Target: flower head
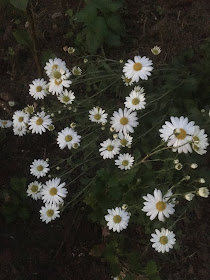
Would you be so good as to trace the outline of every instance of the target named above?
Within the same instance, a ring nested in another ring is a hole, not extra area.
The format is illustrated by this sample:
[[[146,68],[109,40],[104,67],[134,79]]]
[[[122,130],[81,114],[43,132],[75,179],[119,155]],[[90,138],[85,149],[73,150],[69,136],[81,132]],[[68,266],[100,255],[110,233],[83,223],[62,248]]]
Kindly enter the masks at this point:
[[[201,155],[205,154],[207,152],[206,149],[209,144],[208,141],[207,134],[205,134],[205,130],[203,129],[199,130],[201,129],[197,126],[195,126],[195,130],[192,137],[192,147],[195,152]]]
[[[206,198],[209,196],[209,189],[206,187],[202,187],[200,188],[199,188],[197,193],[198,193],[199,196]]]
[[[74,144],[78,144],[79,145],[81,140],[81,136],[77,134],[77,133],[74,129],[67,127],[62,130],[62,131],[58,133],[57,142],[58,146],[59,144],[60,149],[65,149],[63,148],[68,147],[68,149],[71,149]]]
[[[169,200],[173,192],[169,191],[163,196],[161,191],[156,189],[154,191],[154,196],[150,195],[152,194],[148,194],[145,196],[143,196],[143,199],[147,201],[145,202],[144,203],[144,207],[141,209],[148,214],[145,215],[150,216],[150,220],[154,220],[157,215],[158,217],[158,219],[163,222],[165,220],[165,216],[167,218],[175,212],[174,207],[174,198],[170,203]]]
[[[146,102],[145,101],[145,95],[144,93],[140,93],[140,91],[138,91],[132,90],[129,96],[127,98],[126,96],[126,101],[124,103],[126,108],[131,109],[132,111],[144,109],[145,107]]]
[[[191,201],[192,201],[192,200],[195,195],[192,193],[186,193],[184,196],[186,200]]]
[[[36,200],[41,198],[41,194],[40,191],[42,187],[42,184],[37,181],[33,181],[35,182],[31,182],[28,186],[27,193],[27,195],[32,197],[35,201]]]
[[[72,104],[75,98],[74,92],[70,90],[69,92],[66,88],[64,91],[65,92],[63,92],[58,95],[58,99],[61,103],[66,104]]]
[[[118,233],[124,229],[126,229],[127,228],[130,217],[129,213],[124,210],[123,210],[119,207],[114,208],[116,209],[108,209],[108,215],[105,215],[105,220],[108,222],[107,225],[109,228],[110,231],[111,229],[115,232],[116,230]]]
[[[173,246],[175,243],[176,242],[175,235],[173,232],[174,231],[169,231],[168,229],[162,228],[160,232],[157,228],[155,231],[155,233],[151,234],[152,238],[149,240],[153,243],[152,246],[156,251],[164,253],[166,252],[170,252],[168,251],[173,248]]]
[[[58,206],[51,204],[45,204],[45,206],[42,206],[40,212],[41,216],[40,214],[40,219],[47,224],[47,223],[52,222],[50,221],[57,219],[55,218],[60,217],[60,211]]]
[[[121,77],[123,81],[126,86],[131,86],[133,83],[132,78],[127,78],[126,76],[122,75]]]
[[[0,128],[8,128],[12,126],[13,124],[14,123],[10,120],[0,120]]]
[[[159,55],[161,52],[161,48],[156,45],[157,46],[154,46],[151,50],[151,52],[155,55]]]
[[[119,159],[115,160],[115,165],[117,165],[119,169],[123,170],[127,170],[131,168],[134,162],[134,157],[133,157],[128,153],[124,154],[126,153],[122,154],[119,154],[118,158]]]
[[[52,71],[56,70],[57,69],[64,69],[62,70],[66,71],[68,70],[66,66],[66,63],[62,60],[60,58],[57,58],[53,59],[49,59],[49,62],[47,62],[45,67],[44,68],[46,72],[46,74],[50,77]]]
[[[118,137],[120,141],[120,145],[123,147],[130,147],[132,143],[133,137],[132,138],[129,134],[125,133],[125,134],[121,132],[119,134],[118,132]]]
[[[18,110],[14,112],[13,117],[13,126],[17,128],[21,128],[26,126],[28,124],[29,118],[29,114],[23,112],[23,111]]]
[[[45,161],[41,159],[35,160],[37,159],[35,159],[30,166],[30,173],[34,176],[38,178],[43,177],[47,174],[50,169],[49,168],[49,164]]]
[[[108,114],[104,112],[106,111],[99,107],[92,107],[94,108],[90,110],[89,113],[89,117],[90,121],[98,123],[103,123],[104,125],[107,121],[107,118]]]
[[[35,80],[31,82],[33,83],[29,85],[29,94],[34,98],[37,100],[38,99],[44,99],[44,98],[48,93],[47,89],[46,91],[47,83],[47,82],[42,79],[35,79]]]
[[[47,114],[43,111],[41,112],[39,112],[34,116],[30,119],[29,124],[29,129],[33,132],[31,133],[41,134],[47,130],[49,125],[53,124],[52,123],[52,120],[49,115],[45,115]]]
[[[115,155],[119,153],[120,147],[119,140],[113,139],[115,140],[108,139],[103,142],[99,144],[102,146],[99,150],[100,154],[103,158],[103,159],[107,159],[107,158],[109,159],[114,158]]]
[[[148,76],[150,76],[153,69],[153,68],[151,65],[153,64],[151,60],[144,56],[143,57],[139,56],[135,56],[134,59],[134,61],[129,59],[123,68],[123,71],[125,75],[127,78],[131,78],[133,82],[137,82],[140,80],[138,79],[147,80],[148,78]]]

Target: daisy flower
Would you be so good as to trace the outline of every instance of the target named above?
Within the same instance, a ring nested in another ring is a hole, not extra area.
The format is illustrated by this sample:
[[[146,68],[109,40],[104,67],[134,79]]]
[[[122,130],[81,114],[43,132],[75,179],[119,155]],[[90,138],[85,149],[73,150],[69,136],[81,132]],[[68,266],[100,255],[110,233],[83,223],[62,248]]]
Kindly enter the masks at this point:
[[[195,195],[192,193],[186,193],[184,196],[185,199],[189,201],[193,201],[192,200]]]
[[[33,181],[35,182],[31,182],[28,186],[27,193],[27,195],[32,197],[35,201],[36,200],[41,198],[41,194],[40,191],[42,187],[42,184],[37,181]]]
[[[72,71],[73,75],[81,75],[82,71],[80,67],[74,66],[76,67],[73,67],[71,71]]]
[[[143,93],[137,92],[139,91],[132,90],[129,96],[127,98],[126,96],[126,101],[124,103],[127,108],[132,110],[132,111],[136,110],[140,110],[145,108],[145,103],[146,105],[145,98],[145,94]]]
[[[107,159],[107,158],[109,159],[114,158],[115,155],[119,153],[120,147],[119,140],[113,139],[115,140],[108,139],[103,142],[99,144],[102,146],[99,150],[100,154],[103,158],[103,159]]]
[[[75,98],[74,92],[70,90],[69,92],[66,88],[65,91],[60,94],[59,93],[58,99],[61,103],[66,104],[72,104]]]
[[[0,120],[0,128],[8,128],[12,126],[13,124],[14,123],[10,120]]]
[[[132,78],[127,78],[126,76],[122,75],[121,77],[123,81],[126,86],[129,86],[133,84]]]
[[[152,238],[149,240],[153,243],[152,246],[156,251],[164,253],[167,252],[169,252],[169,249],[172,249],[174,244],[175,244],[176,240],[175,237],[175,233],[174,235],[173,231],[169,231],[168,229],[162,228],[160,232],[157,228],[155,231],[155,233],[151,234]]]
[[[157,46],[154,46],[151,50],[151,51],[153,54],[154,55],[159,55],[161,52],[161,48],[156,45]]]
[[[195,126],[195,130],[192,137],[192,147],[195,152],[201,155],[206,153],[207,151],[205,150],[209,144],[208,141],[207,134],[205,134],[205,130],[203,129],[199,130],[201,129],[197,126]]]
[[[33,105],[29,105],[23,109],[24,112],[29,114],[33,114],[35,111],[35,109]]]
[[[145,91],[143,87],[137,86],[135,86],[133,90],[136,92],[143,93],[145,92],[143,91]]]
[[[124,154],[126,153],[122,154],[119,154],[118,158],[119,159],[115,160],[115,165],[117,165],[119,169],[123,170],[127,170],[130,169],[134,162],[134,157],[133,157],[128,153]]]
[[[42,222],[46,222],[46,224],[59,217],[60,217],[60,211],[58,206],[50,204],[45,204],[45,206],[42,206],[40,212],[41,216],[40,214],[40,220],[41,218]]]
[[[32,133],[41,134],[47,130],[49,125],[53,124],[52,123],[52,120],[49,115],[45,115],[47,114],[43,111],[41,112],[39,112],[34,116],[30,119],[29,124],[29,129],[32,130]]]
[[[18,110],[14,112],[13,117],[13,126],[18,128],[22,128],[23,127],[28,123],[29,119],[29,114],[22,112],[24,111]]]
[[[90,110],[89,113],[89,117],[90,121],[98,123],[104,123],[104,125],[107,121],[107,118],[108,114],[104,112],[106,111],[99,107],[92,107],[94,108]]]
[[[130,217],[129,213],[124,210],[123,210],[119,207],[114,208],[116,209],[108,209],[108,215],[105,215],[105,220],[108,222],[107,225],[109,228],[110,231],[111,229],[115,232],[116,230],[118,233],[124,229],[126,229],[127,228]]]
[[[66,71],[68,70],[66,66],[66,63],[62,60],[60,58],[57,58],[53,59],[49,59],[49,62],[47,62],[45,67],[44,68],[46,72],[46,73],[49,77],[51,73],[53,70],[60,69],[64,69],[62,70]]]
[[[202,187],[198,189],[198,195],[202,197],[207,198],[209,195],[209,191],[207,187]]]
[[[133,82],[137,82],[140,80],[138,79],[147,80],[148,78],[151,74],[150,72],[154,69],[153,68],[151,65],[153,64],[151,60],[144,56],[143,57],[139,56],[135,56],[134,59],[134,61],[129,59],[123,68],[123,72],[124,72],[126,77],[129,78],[131,78]]]
[[[21,137],[25,135],[26,135],[27,131],[27,126],[26,125],[19,128],[17,127],[13,127],[13,131],[14,135],[20,136]]]
[[[165,196],[163,196],[161,191],[156,189],[154,191],[154,196],[150,195],[152,194],[148,194],[145,196],[143,196],[143,199],[147,201],[145,203],[144,201],[144,206],[142,209],[142,211],[148,213],[145,215],[150,216],[150,220],[154,220],[157,215],[158,217],[158,219],[164,223],[165,217],[167,218],[175,212],[174,205],[175,200],[173,198],[172,202],[174,203],[168,202],[168,201],[172,193],[170,190],[167,192]]]
[[[118,137],[120,141],[121,146],[124,147],[130,147],[132,143],[133,137],[132,138],[129,134],[125,133],[125,134],[121,132],[119,134],[118,132]]]
[[[137,113],[127,109],[125,107],[123,111],[121,108],[117,111],[119,112],[115,111],[114,110],[113,117],[111,117],[111,121],[110,122],[112,126],[115,130],[117,132],[130,133],[128,132],[133,133],[134,131],[134,129],[133,128],[138,126],[139,123],[137,121]]]
[[[182,115],[180,118],[176,117],[171,117],[171,122],[166,121],[165,123],[159,131],[161,133],[160,136],[166,143],[167,141],[167,146],[173,146],[172,152],[173,151],[174,152],[178,151],[178,153],[182,153],[183,152],[185,153],[192,152],[192,149],[190,144],[192,140],[192,136],[195,130],[194,121],[189,122],[188,117],[184,118]]]
[[[47,174],[50,169],[48,168],[49,166],[49,164],[45,161],[41,159],[35,160],[37,159],[35,159],[30,166],[30,173],[34,176],[38,178],[43,177]]]
[[[45,182],[45,186],[44,184],[43,187],[41,191],[42,199],[44,203],[54,204],[58,204],[57,205],[63,202],[63,198],[65,198],[67,194],[68,193],[66,188],[65,187],[66,183],[61,183],[61,182],[60,178],[57,178],[57,177],[53,179]]]
[[[51,77],[49,83],[49,93],[50,91],[53,95],[56,94],[56,95],[61,94],[64,88],[68,88],[72,82],[73,81],[68,80],[69,76],[70,76],[70,72],[69,71],[67,72],[62,69],[56,69],[51,72]]]
[[[59,144],[60,149],[64,149],[67,145],[68,149],[71,149],[73,145],[77,143],[79,145],[81,137],[81,136],[77,134],[77,133],[74,129],[67,127],[62,130],[62,131],[58,133],[57,142],[58,146]]]
[[[46,91],[47,83],[47,82],[42,79],[35,79],[35,80],[31,82],[33,83],[29,85],[29,94],[34,98],[37,100],[38,99],[44,99],[44,98],[48,93],[47,89]]]

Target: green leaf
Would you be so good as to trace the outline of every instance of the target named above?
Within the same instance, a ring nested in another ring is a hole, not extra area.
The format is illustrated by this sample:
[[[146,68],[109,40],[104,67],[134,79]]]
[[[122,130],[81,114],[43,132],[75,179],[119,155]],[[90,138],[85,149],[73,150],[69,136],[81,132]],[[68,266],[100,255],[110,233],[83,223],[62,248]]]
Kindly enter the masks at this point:
[[[153,261],[148,261],[146,266],[144,270],[145,274],[150,278],[148,279],[155,280],[160,280],[160,278],[158,272],[157,266],[155,262]]]
[[[15,30],[13,33],[13,35],[15,38],[18,44],[22,45],[26,47],[32,48],[32,42],[28,34],[25,30]]]
[[[10,2],[14,7],[19,9],[25,11],[28,3],[28,0],[9,0]]]
[[[44,51],[43,50],[41,57],[42,65],[45,65],[47,61],[48,63],[49,59],[53,59],[56,58],[56,55],[49,49]]]

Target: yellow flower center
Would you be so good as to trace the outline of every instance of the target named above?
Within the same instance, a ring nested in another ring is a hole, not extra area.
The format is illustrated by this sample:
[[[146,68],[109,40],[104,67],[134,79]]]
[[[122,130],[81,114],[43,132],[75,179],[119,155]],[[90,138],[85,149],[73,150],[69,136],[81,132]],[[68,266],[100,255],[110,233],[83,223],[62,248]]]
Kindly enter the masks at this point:
[[[52,217],[54,213],[54,210],[50,209],[49,210],[48,209],[46,213],[48,217]]]
[[[126,117],[122,117],[120,120],[121,125],[127,125],[128,123],[128,119]]]
[[[37,170],[39,171],[43,171],[44,167],[42,165],[38,165],[40,166],[37,166]]]
[[[32,185],[31,187],[31,191],[35,193],[38,191],[38,186],[36,185]]]
[[[120,142],[122,146],[126,146],[128,142],[126,139],[121,139]]]
[[[36,125],[42,125],[43,121],[43,119],[39,118],[36,120]]]
[[[116,214],[113,218],[114,223],[120,223],[122,219],[121,216],[117,215]]]
[[[174,133],[176,137],[176,138],[181,140],[185,139],[185,138],[187,135],[186,131],[184,129],[180,128],[179,131],[181,131],[177,133],[175,128]]]
[[[134,105],[138,105],[140,101],[138,98],[134,98],[132,101],[133,106]]]
[[[125,77],[124,79],[125,83],[129,83],[128,84],[130,83],[132,79],[130,78]]]
[[[3,126],[7,124],[7,121],[2,121],[2,124]]]
[[[123,166],[127,166],[129,162],[127,161],[129,160],[123,160],[122,163]]]
[[[100,120],[101,119],[101,115],[99,114],[95,114],[94,117],[96,120]]]
[[[58,65],[56,64],[55,63],[52,67],[52,69],[57,69]]]
[[[71,135],[67,135],[65,138],[66,143],[67,142],[70,142],[72,140],[72,136]]]
[[[140,63],[134,63],[133,68],[135,71],[140,71],[142,68],[142,64]]]
[[[53,74],[55,79],[60,79],[61,75],[62,74],[58,71],[55,71],[54,74]]]
[[[49,192],[51,196],[53,196],[57,194],[57,188],[53,187],[54,188],[51,188]]]
[[[108,151],[112,151],[114,148],[114,146],[110,145],[108,145],[107,148]]]
[[[200,141],[200,139],[196,136],[194,136],[193,139],[193,143],[198,144]]]
[[[156,203],[156,209],[159,211],[163,211],[166,207],[166,203],[162,201],[160,201]]]
[[[67,103],[70,99],[69,96],[63,96],[63,101]]]
[[[37,92],[41,92],[42,91],[42,87],[41,86],[37,86],[36,89]]]
[[[168,238],[166,236],[162,236],[162,238],[161,236],[159,242],[163,245],[167,244],[168,242]]]
[[[24,118],[25,117],[19,117],[18,120],[19,122],[23,122]]]
[[[54,80],[55,85],[57,85],[57,86],[61,84],[62,82],[62,80],[56,81],[58,80]]]

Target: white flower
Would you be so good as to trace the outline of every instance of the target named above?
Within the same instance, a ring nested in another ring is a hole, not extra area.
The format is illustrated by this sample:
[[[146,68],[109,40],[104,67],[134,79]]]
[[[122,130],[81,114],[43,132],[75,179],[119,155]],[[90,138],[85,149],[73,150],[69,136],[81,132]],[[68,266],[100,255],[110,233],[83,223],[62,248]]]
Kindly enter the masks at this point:
[[[110,158],[108,159],[114,158],[115,155],[119,153],[120,147],[119,140],[113,139],[115,140],[108,139],[103,142],[99,144],[103,147],[99,149],[100,154],[103,158],[104,159]]]
[[[67,194],[68,193],[66,188],[65,187],[66,183],[61,183],[61,182],[60,178],[56,178],[58,177],[55,178],[45,182],[45,184],[42,189],[41,192],[43,202],[51,204],[55,204],[60,205],[58,204],[63,203],[63,198],[65,198]]]
[[[135,86],[133,90],[136,92],[143,93],[144,93],[144,88],[139,86]]]
[[[68,70],[66,66],[66,63],[62,60],[60,58],[57,58],[53,59],[49,59],[49,62],[47,62],[45,67],[44,68],[46,72],[46,73],[49,77],[51,73],[53,70],[60,69],[64,69],[62,70],[66,71]]]
[[[65,91],[60,94],[59,93],[58,99],[61,103],[66,104],[72,104],[75,98],[74,92],[70,90],[69,92],[66,88]]]
[[[52,120],[49,115],[46,115],[44,111],[40,112],[39,112],[34,116],[30,119],[29,124],[29,129],[32,130],[32,133],[41,134],[47,130],[49,125],[53,124],[52,123]]]
[[[167,229],[162,228],[160,232],[157,228],[155,231],[155,233],[151,234],[152,238],[149,240],[154,243],[152,246],[156,251],[164,253],[165,252],[169,252],[169,249],[172,249],[174,244],[175,244],[176,240],[175,237],[175,233],[174,235],[173,231],[170,231]]]
[[[81,75],[82,71],[80,67],[74,66],[76,67],[73,67],[71,71],[72,71],[73,75]]]
[[[179,162],[178,158],[177,160],[176,158],[174,161],[174,164],[178,164]]]
[[[79,145],[81,137],[81,136],[77,134],[77,133],[74,129],[67,127],[62,130],[62,131],[58,133],[57,142],[58,146],[59,144],[60,149],[64,149],[67,145],[68,149],[71,149],[74,144],[77,143]]]
[[[199,183],[204,184],[205,183],[205,179],[204,178],[200,178],[199,181]]]
[[[31,182],[28,186],[27,193],[27,195],[32,197],[35,201],[36,200],[41,198],[41,194],[40,191],[42,187],[42,184],[37,181],[33,181],[35,182]]]
[[[107,225],[109,228],[109,230],[113,229],[114,233],[116,230],[118,233],[124,229],[126,229],[127,228],[130,217],[129,213],[123,210],[119,207],[114,208],[116,209],[108,209],[108,215],[105,215],[105,220],[108,222]]]
[[[186,200],[191,201],[192,201],[192,200],[195,195],[192,193],[186,193],[184,196]]]
[[[118,158],[119,159],[115,160],[115,165],[117,165],[119,169],[123,170],[127,170],[130,169],[134,162],[134,157],[133,157],[128,153],[124,154],[126,153],[122,154],[119,154]]]
[[[195,163],[193,163],[189,166],[193,169],[195,169],[199,166]]]
[[[195,130],[194,121],[189,122],[187,116],[185,119],[183,116],[179,118],[177,117],[171,117],[171,122],[166,121],[165,123],[159,131],[161,132],[160,136],[166,143],[167,141],[167,146],[173,146],[172,152],[173,151],[174,152],[178,151],[178,153],[182,153],[183,152],[185,153],[192,152],[192,149],[190,144],[192,140],[192,136]]]
[[[119,112],[115,111],[114,110],[113,117],[111,117],[111,121],[110,122],[112,126],[115,130],[117,132],[130,133],[128,132],[133,133],[134,131],[134,129],[133,128],[138,126],[139,123],[137,121],[137,113],[127,109],[125,107],[123,111],[121,108],[117,111]]]
[[[58,206],[50,204],[45,204],[45,206],[42,206],[40,212],[41,216],[40,214],[40,219],[44,222],[46,222],[46,224],[52,221],[53,220],[54,220],[58,217],[60,217],[60,211]]]
[[[165,220],[165,216],[167,218],[175,212],[174,206],[174,199],[170,202],[168,202],[169,199],[172,194],[173,193],[169,190],[164,197],[163,195],[162,197],[162,192],[159,190],[155,189],[154,192],[154,196],[150,195],[152,194],[147,194],[147,196],[143,196],[143,199],[147,201],[145,203],[144,201],[144,206],[142,209],[142,211],[147,212],[146,216],[150,216],[150,220],[154,220],[157,215],[158,215],[158,219],[163,222]]]
[[[26,135],[27,131],[27,126],[26,125],[19,128],[15,126],[14,128],[13,126],[13,131],[14,135],[17,135],[21,137],[25,135]]]
[[[27,123],[28,125],[29,118],[29,114],[23,112],[23,111],[18,110],[14,112],[13,117],[13,126],[17,128],[21,128],[25,126]]]
[[[161,48],[157,46],[154,46],[151,50],[151,52],[155,55],[159,55],[161,52]]]
[[[0,128],[8,128],[12,126],[13,124],[14,123],[10,120],[0,120]]]
[[[56,95],[61,94],[64,89],[64,88],[68,88],[72,82],[73,81],[68,80],[69,76],[70,76],[70,72],[69,71],[67,72],[62,69],[58,69],[56,70],[51,72],[51,74],[52,78],[50,78],[49,85],[49,93],[50,91],[53,95],[56,94]]]
[[[207,198],[209,195],[209,191],[207,187],[202,187],[198,189],[198,195],[202,197]]]
[[[49,165],[46,161],[39,159],[37,160],[35,159],[30,166],[30,173],[34,176],[38,178],[43,177],[47,174],[50,169],[49,168],[48,169]]]
[[[15,105],[15,101],[8,101],[8,103],[10,107],[14,107]]]
[[[126,77],[128,78],[132,78],[133,83],[134,82],[138,82],[140,80],[138,79],[147,80],[148,78],[151,74],[150,72],[154,69],[153,68],[151,65],[153,64],[151,60],[144,56],[143,57],[137,56],[135,56],[133,61],[129,59],[123,68],[123,72],[124,72]]]
[[[137,91],[134,90],[133,89],[128,97],[126,97],[126,101],[124,103],[127,108],[132,110],[132,111],[136,110],[140,110],[145,108],[145,104],[146,104],[145,100],[145,96],[144,93],[141,93]]]
[[[181,170],[183,166],[181,163],[179,163],[175,165],[175,169],[177,170]]]
[[[121,77],[123,81],[126,86],[129,86],[133,84],[132,78],[127,78],[126,76],[122,75]]]
[[[104,112],[106,111],[99,107],[92,107],[94,108],[90,110],[89,113],[89,117],[90,121],[98,123],[104,123],[104,125],[107,121],[107,118],[108,114]]]
[[[120,141],[120,145],[123,147],[130,147],[132,143],[133,137],[132,138],[129,134],[125,133],[125,134],[121,132],[119,134],[118,132],[118,137]]]
[[[192,147],[195,152],[201,155],[205,154],[207,152],[206,149],[209,144],[208,141],[207,134],[205,134],[205,130],[203,129],[199,130],[201,129],[197,126],[195,126],[195,130],[192,137]]]
[[[44,98],[48,93],[48,91],[46,89],[47,86],[47,82],[42,79],[35,79],[35,80],[31,82],[33,83],[29,85],[29,94],[37,100],[38,99],[44,99]]]

